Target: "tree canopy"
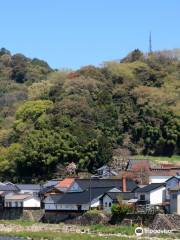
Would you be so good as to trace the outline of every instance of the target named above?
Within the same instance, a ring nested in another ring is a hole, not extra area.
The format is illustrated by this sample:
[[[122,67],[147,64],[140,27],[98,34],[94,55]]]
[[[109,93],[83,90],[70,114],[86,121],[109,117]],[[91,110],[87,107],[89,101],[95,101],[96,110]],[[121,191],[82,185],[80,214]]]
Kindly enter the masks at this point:
[[[132,154],[140,154],[170,156],[174,154],[180,154],[180,71],[179,50],[165,51],[146,54],[137,49],[118,62],[105,62],[101,67],[87,66],[75,71],[56,71],[50,68],[48,64],[42,60],[28,58],[21,54],[11,55],[10,51],[3,48],[0,51],[0,162],[1,180],[31,181],[44,180],[58,175],[59,166],[64,167],[73,162],[77,165],[76,171],[85,170],[92,172],[97,168],[112,161],[114,152],[118,149],[125,149]]]

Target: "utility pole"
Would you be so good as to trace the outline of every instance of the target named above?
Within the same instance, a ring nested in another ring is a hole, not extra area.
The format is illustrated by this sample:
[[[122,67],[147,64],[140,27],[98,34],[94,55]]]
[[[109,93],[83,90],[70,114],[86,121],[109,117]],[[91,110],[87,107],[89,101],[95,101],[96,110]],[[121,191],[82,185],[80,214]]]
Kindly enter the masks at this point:
[[[151,33],[150,31],[149,38],[149,52],[151,55],[152,51],[152,40]]]

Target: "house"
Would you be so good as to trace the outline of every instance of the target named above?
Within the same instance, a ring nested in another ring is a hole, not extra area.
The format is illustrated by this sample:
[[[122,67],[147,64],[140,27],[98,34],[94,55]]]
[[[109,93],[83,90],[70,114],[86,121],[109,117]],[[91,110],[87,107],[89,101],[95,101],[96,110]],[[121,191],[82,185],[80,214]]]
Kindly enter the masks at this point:
[[[166,200],[170,200],[170,191],[171,189],[176,187],[180,185],[180,175],[175,175],[177,176],[174,176],[170,178],[166,181]]]
[[[7,208],[17,208],[34,209],[39,209],[41,205],[40,200],[39,198],[33,195],[29,194],[14,194],[12,195],[6,195],[4,201],[4,207]]]
[[[41,191],[42,187],[42,185],[38,184],[16,184],[17,188],[19,189],[20,193],[27,194],[31,194],[37,196],[39,196],[39,192]]]
[[[110,187],[93,187],[80,192],[67,192],[63,194],[60,194],[50,195],[44,199],[44,205],[45,211],[62,211],[77,212],[86,211],[90,209],[91,208],[96,208],[101,206],[101,202],[100,199],[103,194],[113,188]]]
[[[161,164],[160,166],[156,167],[150,168],[149,175],[149,183],[156,183],[165,182],[169,179],[174,176],[176,176],[180,174],[180,167],[178,166],[176,166],[172,164]]]
[[[135,192],[135,197],[139,198],[138,199],[138,203],[140,204],[144,204],[161,205],[165,200],[165,184],[163,183],[152,183],[148,185],[138,189]]]
[[[149,184],[154,183],[165,183],[168,179],[172,177],[172,176],[170,172],[162,172],[164,171],[158,172],[152,172],[152,170],[149,174]]]
[[[171,189],[170,190],[170,213],[172,214],[176,214],[180,215],[180,187],[179,185]]]
[[[130,193],[132,192],[117,192],[119,191],[113,192],[115,191],[111,190],[110,191],[102,195],[104,196],[101,197],[101,201],[102,207],[105,211],[110,212],[111,210],[112,205],[118,202],[118,200],[123,200],[121,201],[128,204],[132,199],[133,199],[137,200],[132,202],[136,202],[138,200],[136,199],[135,198],[135,194],[134,192]]]
[[[19,192],[19,190],[17,186],[9,182],[5,183],[0,183],[0,206],[3,207],[4,205],[4,199],[6,195],[11,195],[15,193]]]
[[[91,179],[66,179],[62,181],[55,186],[58,189],[62,191],[58,193],[46,195],[44,201],[44,207],[46,211],[58,210],[65,211],[84,211],[96,207],[101,207],[101,201],[100,199],[103,194],[109,191],[120,192],[126,192],[130,193],[134,191],[138,188],[137,184],[132,180],[124,178],[120,179],[99,179],[95,178]]]
[[[116,176],[119,174],[117,172],[113,170],[110,166],[105,165],[101,167],[96,170],[97,175],[99,176],[106,177],[111,177]]]

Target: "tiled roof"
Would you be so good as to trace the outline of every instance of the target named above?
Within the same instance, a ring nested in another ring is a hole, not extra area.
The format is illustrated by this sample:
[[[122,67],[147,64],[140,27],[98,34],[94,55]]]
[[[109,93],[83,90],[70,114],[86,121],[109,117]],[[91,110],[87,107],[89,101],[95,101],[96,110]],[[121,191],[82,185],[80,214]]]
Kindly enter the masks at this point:
[[[108,192],[105,194],[103,195],[108,195],[113,201],[117,201],[118,198],[122,198],[122,200],[129,200],[133,198],[135,198],[135,193],[127,192],[118,192],[120,193],[116,192]]]
[[[75,182],[79,185],[82,190],[85,190],[90,188],[91,187],[89,186],[98,188],[107,187],[116,188],[122,191],[122,179],[75,179]],[[126,178],[126,185],[127,191],[132,191],[136,189],[137,187],[137,185],[133,180]]]
[[[40,184],[16,184],[16,186],[21,190],[25,190],[23,191],[27,190],[28,191],[29,190],[34,191],[32,190],[36,191],[40,191],[42,187]]]
[[[104,188],[91,188],[91,191],[87,190],[86,190],[82,192],[73,192],[62,194],[51,195],[50,197],[52,201],[56,204],[87,204],[90,202],[90,198],[92,202],[93,199],[99,198],[106,192],[110,190],[110,188],[106,188],[108,187]]]
[[[17,186],[13,184],[8,184],[0,183],[0,191],[18,191],[19,190]]]
[[[163,187],[164,185],[164,183],[152,183],[142,188],[139,188],[135,191],[138,192],[143,192],[141,193],[145,192],[149,192],[160,187]]]
[[[57,185],[60,180],[53,179],[48,181],[44,184],[43,183],[43,188]]]
[[[63,180],[58,182],[56,186],[58,188],[69,188],[74,182],[74,178],[66,178]]]

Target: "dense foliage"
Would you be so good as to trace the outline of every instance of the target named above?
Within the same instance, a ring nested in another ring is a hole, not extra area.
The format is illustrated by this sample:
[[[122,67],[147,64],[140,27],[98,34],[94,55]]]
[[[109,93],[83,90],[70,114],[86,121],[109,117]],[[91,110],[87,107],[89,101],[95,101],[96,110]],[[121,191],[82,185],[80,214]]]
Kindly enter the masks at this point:
[[[36,59],[30,59],[20,54],[12,55],[7,49],[0,49],[0,176],[2,180],[29,181],[43,180],[57,175],[60,168],[73,161],[77,164],[77,169],[91,171],[112,160],[113,150],[121,148],[127,149],[133,154],[161,155],[169,156],[180,153],[180,62],[175,54],[171,55],[171,51],[154,53],[150,55],[145,55],[138,50],[131,53],[120,62],[105,62],[102,67],[86,66],[75,72],[67,71],[53,71],[46,62]]]

